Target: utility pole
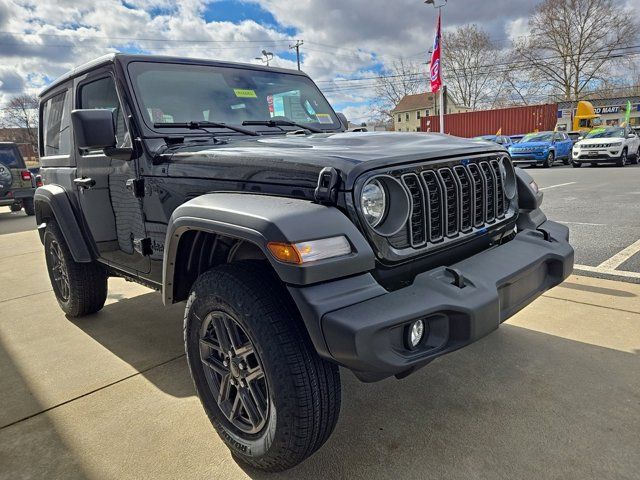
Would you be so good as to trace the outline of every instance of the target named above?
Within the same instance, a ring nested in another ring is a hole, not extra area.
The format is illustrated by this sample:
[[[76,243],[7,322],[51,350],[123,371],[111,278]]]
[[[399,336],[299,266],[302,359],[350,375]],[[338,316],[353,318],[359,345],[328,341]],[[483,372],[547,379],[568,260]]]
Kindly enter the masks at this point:
[[[300,47],[304,44],[304,40],[296,40],[296,44],[294,45],[289,45],[289,49],[295,49],[296,51],[297,63],[297,67],[299,71],[301,70],[300,59],[300,50],[299,52]]]

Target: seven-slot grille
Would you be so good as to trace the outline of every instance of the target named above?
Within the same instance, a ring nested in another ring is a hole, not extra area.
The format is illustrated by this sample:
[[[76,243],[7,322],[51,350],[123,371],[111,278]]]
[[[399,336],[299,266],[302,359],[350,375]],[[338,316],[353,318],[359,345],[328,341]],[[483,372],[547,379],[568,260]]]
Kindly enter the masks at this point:
[[[411,212],[407,226],[406,237],[395,237],[392,241],[395,247],[410,246],[416,248],[431,243],[437,243],[446,237],[452,238],[470,232],[475,228],[482,228],[505,218],[508,204],[504,194],[503,182],[498,160],[483,160],[458,165],[402,175],[402,181],[410,194]]]

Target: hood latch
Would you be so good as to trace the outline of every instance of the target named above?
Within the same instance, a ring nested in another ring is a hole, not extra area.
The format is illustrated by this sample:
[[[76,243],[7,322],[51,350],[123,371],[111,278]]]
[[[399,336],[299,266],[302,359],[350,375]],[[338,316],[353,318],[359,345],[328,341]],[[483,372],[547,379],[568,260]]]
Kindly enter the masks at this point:
[[[320,172],[317,186],[314,193],[315,200],[322,204],[335,204],[337,201],[338,189],[340,181],[339,171],[332,167],[325,167]]]

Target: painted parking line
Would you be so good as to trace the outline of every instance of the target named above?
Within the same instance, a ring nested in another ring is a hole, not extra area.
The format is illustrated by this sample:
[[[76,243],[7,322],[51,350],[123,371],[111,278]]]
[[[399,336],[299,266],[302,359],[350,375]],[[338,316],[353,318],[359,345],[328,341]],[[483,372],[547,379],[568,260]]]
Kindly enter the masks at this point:
[[[570,185],[578,183],[576,182],[569,182],[565,183],[559,184],[539,188],[539,190],[544,190]]]
[[[640,251],[640,239],[635,242],[613,256],[607,260],[598,265],[598,268],[614,270],[622,264],[627,260]]]
[[[640,279],[640,272],[636,272],[617,270],[612,269],[608,268],[603,268],[599,266],[594,267],[585,265],[575,264],[574,267],[575,270],[579,270],[601,274],[608,275],[615,277]]]
[[[557,222],[562,224],[573,225],[595,226],[607,226],[607,224],[596,223],[582,222],[567,221],[555,220]]]

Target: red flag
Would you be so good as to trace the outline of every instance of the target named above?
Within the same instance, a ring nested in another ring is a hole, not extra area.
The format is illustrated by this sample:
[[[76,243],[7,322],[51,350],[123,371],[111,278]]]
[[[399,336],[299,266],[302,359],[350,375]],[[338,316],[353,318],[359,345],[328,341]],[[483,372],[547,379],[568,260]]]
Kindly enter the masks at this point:
[[[430,68],[430,83],[432,93],[438,92],[442,84],[441,78],[440,59],[441,30],[440,13],[438,17],[437,27],[431,59]]]

